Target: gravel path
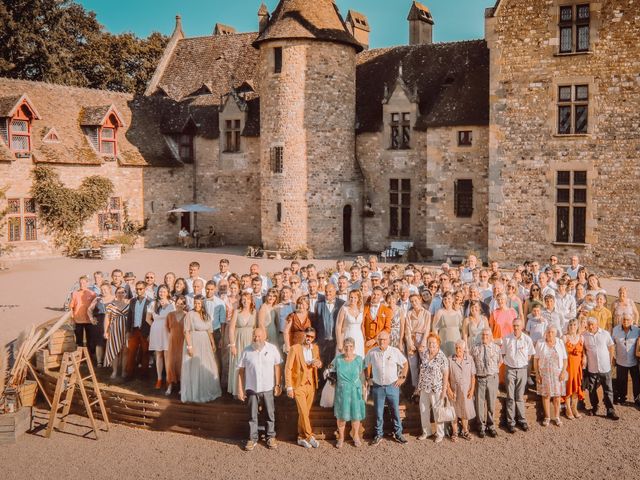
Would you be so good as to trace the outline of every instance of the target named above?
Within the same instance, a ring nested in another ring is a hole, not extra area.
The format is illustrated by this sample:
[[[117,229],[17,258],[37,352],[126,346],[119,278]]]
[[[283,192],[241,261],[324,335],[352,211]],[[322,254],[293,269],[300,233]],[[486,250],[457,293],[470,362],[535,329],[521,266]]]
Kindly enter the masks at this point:
[[[222,479],[241,478],[284,479],[296,476],[303,478],[337,478],[341,477],[422,479],[427,478],[508,479],[638,478],[634,439],[640,437],[640,413],[633,408],[620,407],[621,421],[613,422],[601,417],[586,417],[572,421],[566,420],[561,428],[553,426],[545,428],[533,422],[530,432],[511,435],[501,430],[498,439],[480,439],[475,437],[469,442],[460,440],[455,444],[447,440],[438,446],[430,441],[419,442],[413,436],[405,447],[385,439],[378,447],[365,446],[357,450],[349,444],[339,451],[327,442],[321,442],[320,449],[307,451],[293,444],[281,442],[277,451],[269,451],[261,444],[252,452],[244,452],[237,442],[218,441],[177,434],[151,432],[115,425],[97,441],[82,437],[87,431],[85,419],[74,417],[68,433],[54,432],[52,439],[44,439],[41,432],[24,436],[16,445],[0,447],[0,463],[4,479],[28,478],[103,479]],[[38,411],[36,424],[44,421],[44,411]]]

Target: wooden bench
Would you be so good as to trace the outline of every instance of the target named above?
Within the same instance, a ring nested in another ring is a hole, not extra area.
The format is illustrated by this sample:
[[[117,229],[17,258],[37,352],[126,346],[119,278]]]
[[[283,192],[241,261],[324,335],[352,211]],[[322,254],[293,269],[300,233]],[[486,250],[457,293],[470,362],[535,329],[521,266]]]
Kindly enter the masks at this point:
[[[92,247],[90,248],[82,248],[78,250],[78,256],[80,256],[86,259],[91,258],[101,258],[101,249]]]
[[[414,243],[409,241],[394,241],[387,247],[382,251],[380,255],[384,260],[386,264],[388,258],[396,259],[402,257],[409,249],[413,247]]]

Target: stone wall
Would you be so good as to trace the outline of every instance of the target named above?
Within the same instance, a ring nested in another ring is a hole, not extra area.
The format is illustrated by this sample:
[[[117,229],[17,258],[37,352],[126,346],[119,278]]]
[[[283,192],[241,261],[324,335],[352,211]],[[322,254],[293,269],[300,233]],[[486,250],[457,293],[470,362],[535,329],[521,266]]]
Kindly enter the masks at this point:
[[[355,52],[352,47],[331,43],[288,40],[262,44],[260,53],[261,103],[261,209],[262,241],[266,248],[295,249],[302,246],[310,246],[319,257],[343,253],[343,210],[347,205],[351,207],[352,250],[359,250],[362,245],[361,217],[362,203],[361,182],[355,160]],[[272,173],[270,157],[271,149],[279,146],[284,147],[283,173]],[[274,47],[283,47],[283,65],[281,73],[274,73],[273,52]],[[281,204],[282,219],[277,221],[277,203]]]
[[[381,251],[393,241],[411,241],[426,256],[441,260],[450,254],[463,255],[472,251],[486,257],[487,231],[487,201],[488,127],[447,127],[430,129],[426,132],[412,131],[411,150],[389,150],[389,133],[386,124],[382,132],[362,134],[357,137],[357,154],[365,179],[365,197],[371,204],[374,215],[365,219],[365,248],[372,251]],[[411,179],[410,237],[393,237],[389,236],[390,218],[390,179]],[[474,211],[472,218],[456,218],[454,211],[454,181],[458,179],[472,179],[474,188]],[[457,147],[457,130],[473,130],[473,147]],[[397,108],[409,108],[397,103]]]
[[[502,2],[495,17],[487,19],[487,39],[491,52],[491,76],[490,97],[491,111],[489,189],[489,256],[501,261],[522,261],[528,258],[545,258],[554,253],[565,263],[572,254],[580,255],[583,263],[603,272],[640,275],[640,254],[638,240],[640,236],[640,190],[637,185],[640,174],[640,127],[638,114],[640,106],[640,13],[637,3],[627,0],[590,3],[591,21],[591,47],[588,53],[559,55],[558,13],[560,5],[585,3],[553,0],[541,2],[510,0]],[[588,174],[586,242],[582,244],[556,244],[555,178],[557,170],[584,170]],[[589,85],[589,133],[582,135],[558,136],[556,105],[559,85],[580,83]]]
[[[261,221],[260,202],[260,152],[260,139],[252,137],[241,137],[241,151],[236,153],[223,152],[222,135],[220,140],[196,139],[195,149],[197,162],[195,179],[196,179],[197,202],[215,208],[215,212],[211,214],[198,214],[198,225],[201,232],[205,233],[211,224],[225,244],[254,245],[260,244],[260,225]]]
[[[487,216],[488,194],[488,127],[468,126],[435,128],[427,130],[427,152],[426,217],[425,222],[427,247],[433,251],[434,259],[445,259],[450,255],[468,255],[472,251],[486,260],[487,254],[487,243],[488,221]],[[473,212],[471,218],[458,218],[455,213],[455,182],[460,179],[471,179],[473,187]],[[460,130],[472,132],[472,146],[458,146],[458,134]]]
[[[156,217],[166,218],[166,214],[161,214],[161,202],[155,201],[155,213],[151,212],[150,202],[162,192],[162,199],[171,202],[170,192],[181,182],[172,180],[165,169],[144,169],[140,167],[123,167],[114,162],[106,162],[101,165],[94,166],[78,165],[55,165],[54,169],[58,172],[63,183],[70,188],[77,188],[85,177],[99,175],[110,179],[115,186],[112,196],[120,198],[122,203],[126,202],[130,220],[142,224],[146,216],[150,218],[150,229],[139,243],[157,243],[157,238],[162,237],[161,226]],[[32,184],[31,172],[34,166],[31,159],[18,159],[12,163],[0,163],[0,186],[9,186],[6,198],[31,198],[30,192]],[[56,256],[60,254],[53,245],[53,239],[48,235],[43,226],[38,223],[36,241],[11,242],[15,249],[9,255],[13,258],[30,258]],[[85,236],[101,236],[105,238],[119,234],[116,232],[99,232],[97,214],[84,225],[83,232]],[[7,239],[8,230],[6,224],[1,233],[3,241]],[[123,209],[120,209],[121,220],[124,220]],[[182,171],[178,170],[177,178],[182,177]],[[176,199],[181,198],[179,194]]]

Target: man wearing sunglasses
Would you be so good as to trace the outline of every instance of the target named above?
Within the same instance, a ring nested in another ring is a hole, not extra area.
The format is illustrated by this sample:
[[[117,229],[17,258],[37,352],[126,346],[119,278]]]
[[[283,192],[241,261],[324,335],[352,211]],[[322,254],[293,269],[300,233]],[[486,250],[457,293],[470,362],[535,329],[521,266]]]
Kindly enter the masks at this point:
[[[302,344],[295,344],[291,346],[285,367],[285,383],[288,397],[295,400],[298,413],[298,445],[307,448],[318,448],[319,444],[313,434],[310,418],[310,413],[318,383],[318,370],[322,365],[318,346],[314,343],[316,336],[316,330],[310,327],[305,330],[305,338]]]

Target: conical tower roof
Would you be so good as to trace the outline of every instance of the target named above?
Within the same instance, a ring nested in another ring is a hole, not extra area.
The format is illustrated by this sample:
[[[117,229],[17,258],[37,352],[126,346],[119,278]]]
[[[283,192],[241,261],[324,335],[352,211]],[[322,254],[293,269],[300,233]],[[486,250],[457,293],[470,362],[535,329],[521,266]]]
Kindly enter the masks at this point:
[[[273,13],[267,26],[254,43],[255,47],[266,41],[280,39],[309,39],[329,41],[351,45],[359,52],[363,48],[349,32],[333,0],[281,0]]]

